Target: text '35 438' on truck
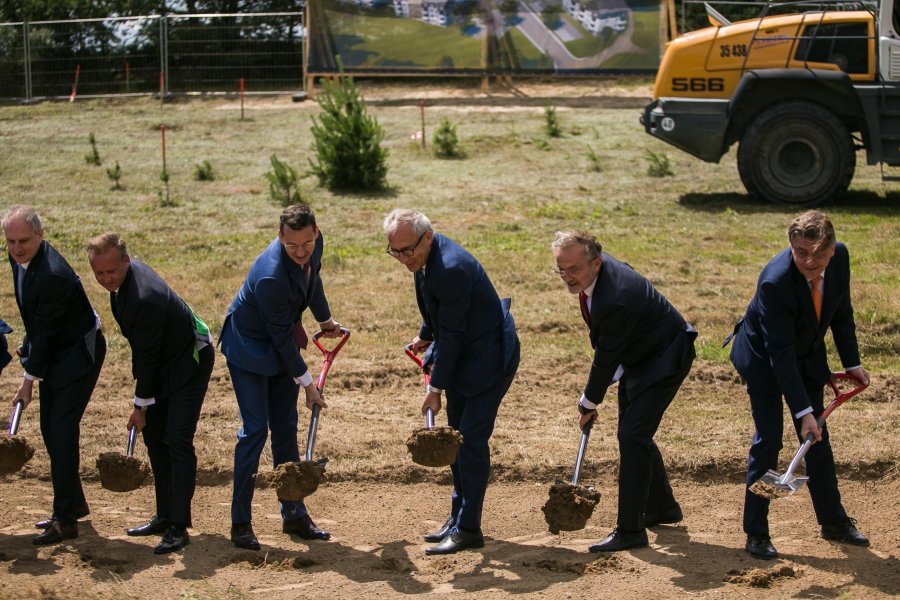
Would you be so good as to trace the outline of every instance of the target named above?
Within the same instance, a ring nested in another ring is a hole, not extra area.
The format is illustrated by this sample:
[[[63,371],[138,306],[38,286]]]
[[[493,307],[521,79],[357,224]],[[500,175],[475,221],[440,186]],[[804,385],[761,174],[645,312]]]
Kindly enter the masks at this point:
[[[693,31],[668,42],[656,79],[652,100],[640,119],[647,132],[707,162],[717,162],[737,142],[740,179],[751,196],[783,204],[804,206],[829,203],[845,193],[854,174],[857,148],[865,148],[867,164],[900,165],[900,13],[894,4],[900,0],[884,0],[877,6],[872,3],[824,2],[766,3],[759,18],[732,23],[707,4],[706,9],[713,26]]]

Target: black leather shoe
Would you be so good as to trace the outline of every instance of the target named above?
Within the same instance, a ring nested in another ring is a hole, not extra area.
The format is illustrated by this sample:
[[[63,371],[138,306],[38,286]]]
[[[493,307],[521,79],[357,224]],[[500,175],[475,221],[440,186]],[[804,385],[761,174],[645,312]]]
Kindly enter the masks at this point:
[[[683,520],[683,514],[679,504],[676,503],[673,507],[661,512],[649,512],[644,514],[645,527],[650,528],[658,525],[669,524],[675,524]]]
[[[615,528],[607,537],[596,544],[589,546],[589,552],[612,552],[648,546],[648,539],[645,530],[637,531],[626,531]]]
[[[431,543],[437,543],[443,540],[448,535],[455,524],[456,520],[455,516],[450,516],[441,527],[437,531],[424,535],[424,541]]]
[[[76,507],[76,519],[81,519],[90,515],[90,511],[87,502]],[[57,519],[55,515],[51,515],[51,516],[34,524],[37,529],[46,529],[51,526],[52,522]]]
[[[157,546],[153,549],[154,554],[165,554],[179,550],[190,543],[190,539],[185,527],[178,525],[170,525],[162,539]]]
[[[868,547],[870,543],[867,537],[858,530],[855,526],[855,521],[848,517],[845,521],[835,524],[821,526],[821,534],[824,539],[847,543],[854,545]]]
[[[236,547],[244,549],[255,550],[259,550],[260,546],[259,542],[253,531],[252,527],[250,523],[244,523],[242,524],[233,524],[231,527],[231,540]]]
[[[427,547],[425,550],[426,555],[435,555],[450,554],[467,549],[484,548],[484,539],[480,530],[468,531],[453,527],[449,534],[445,536],[441,542],[435,546]]]
[[[169,520],[155,515],[149,522],[133,528],[127,529],[126,532],[128,536],[141,536],[160,535],[166,533],[169,528]]]
[[[770,536],[760,536],[748,535],[745,548],[748,553],[755,557],[767,560],[778,558],[778,554],[769,537]]]
[[[46,545],[58,543],[68,539],[73,539],[78,537],[78,528],[77,523],[63,524],[57,520],[53,520],[51,524],[42,533],[35,537],[32,541],[34,545]]]
[[[306,540],[312,540],[317,539],[326,540],[330,539],[330,533],[319,528],[315,524],[307,514],[299,518],[287,520],[283,521],[282,529],[283,533],[295,534]]]

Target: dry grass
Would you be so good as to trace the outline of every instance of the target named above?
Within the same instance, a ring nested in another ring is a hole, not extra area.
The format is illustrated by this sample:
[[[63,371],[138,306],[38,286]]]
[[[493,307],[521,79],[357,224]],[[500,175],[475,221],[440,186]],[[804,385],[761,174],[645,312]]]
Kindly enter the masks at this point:
[[[316,454],[330,456],[329,477],[343,479],[406,480],[445,477],[445,471],[426,471],[410,464],[403,442],[420,421],[421,378],[401,348],[415,334],[418,318],[410,276],[383,251],[382,216],[396,206],[417,207],[431,216],[438,230],[460,241],[482,261],[501,295],[511,296],[523,346],[522,366],[497,420],[493,460],[497,476],[544,481],[570,472],[578,440],[574,409],[591,356],[577,306],[550,272],[549,242],[557,228],[582,227],[597,234],[608,251],[650,278],[700,331],[696,367],[663,422],[658,439],[673,469],[700,477],[740,477],[751,432],[747,400],[720,344],[751,296],[759,270],[784,244],[783,230],[795,210],[750,202],[743,193],[731,153],[718,166],[700,163],[643,135],[636,110],[586,108],[557,102],[564,135],[543,147],[541,106],[519,106],[509,98],[501,110],[458,103],[426,110],[431,128],[446,114],[456,125],[467,160],[440,161],[409,142],[409,134],[419,128],[418,106],[371,106],[387,133],[392,191],[377,195],[333,195],[304,180],[303,191],[314,207],[326,237],[325,282],[335,317],[353,330],[352,340],[336,361],[326,387],[331,406],[321,421]],[[111,350],[82,427],[82,467],[90,477],[99,453],[124,447],[131,394],[130,353],[111,316],[105,294],[92,278],[81,247],[89,237],[115,229],[128,238],[133,254],[156,268],[218,333],[227,308],[254,258],[274,235],[279,209],[268,200],[263,176],[272,153],[303,169],[310,146],[309,124],[317,105],[268,100],[250,101],[247,121],[240,122],[237,104],[219,100],[166,104],[137,100],[0,108],[0,202],[36,204],[45,218],[48,238],[78,270],[106,327]],[[900,394],[900,301],[897,297],[900,226],[898,195],[885,189],[862,156],[850,197],[829,211],[853,258],[855,306],[864,361],[876,378],[871,390],[833,415],[832,436],[842,471],[868,476],[896,472],[900,445],[895,404]],[[219,355],[196,438],[204,483],[228,483],[238,415],[224,362]],[[603,404],[588,454],[587,473],[616,469],[615,398]],[[113,192],[103,169],[84,164],[90,131],[94,131],[102,160],[122,164],[124,192]],[[159,123],[167,124],[168,162],[175,208],[159,208]],[[27,411],[21,430],[40,450],[27,468],[35,476],[48,476],[35,410]],[[646,177],[645,148],[669,154],[675,175],[663,181]],[[0,286],[0,314],[21,333],[9,275]],[[215,182],[193,181],[192,166],[209,159],[218,175]],[[0,385],[11,397],[19,373],[12,367],[0,379]],[[603,173],[591,170],[588,145],[602,157]],[[313,366],[321,362],[314,349],[306,357]],[[797,447],[786,434],[786,449]]]

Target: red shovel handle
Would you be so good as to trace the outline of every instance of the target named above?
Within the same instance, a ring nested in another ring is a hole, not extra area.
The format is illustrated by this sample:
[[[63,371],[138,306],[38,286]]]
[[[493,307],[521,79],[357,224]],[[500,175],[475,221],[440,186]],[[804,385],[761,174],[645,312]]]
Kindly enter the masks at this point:
[[[312,341],[320,350],[323,354],[324,358],[323,366],[316,384],[320,393],[324,388],[325,380],[329,369],[334,359],[337,355],[342,347],[346,344],[351,334],[349,328],[341,327],[342,338],[333,349],[329,350],[324,347],[319,341],[324,332],[320,330],[312,336]]]
[[[408,344],[405,348],[406,354],[421,368],[423,368],[424,362],[417,355],[413,350],[413,344]],[[430,376],[425,372],[424,377],[426,386],[430,383]]]
[[[823,412],[820,418],[823,421],[838,407],[843,403],[867,388],[869,384],[864,384],[851,375],[844,372],[836,372],[831,375],[829,383],[835,394],[835,398]],[[851,380],[857,382],[858,385],[854,388],[845,392],[841,393],[839,388],[837,382],[843,380]]]

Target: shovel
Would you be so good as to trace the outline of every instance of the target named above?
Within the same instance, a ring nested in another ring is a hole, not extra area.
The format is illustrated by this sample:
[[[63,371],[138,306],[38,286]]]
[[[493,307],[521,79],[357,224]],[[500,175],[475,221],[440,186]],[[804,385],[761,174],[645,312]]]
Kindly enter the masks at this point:
[[[434,427],[434,410],[427,407],[425,415],[425,428],[415,430],[405,443],[414,463],[435,468],[451,465],[456,459],[459,447],[463,442],[463,437],[459,432],[448,426]],[[405,347],[406,354],[422,369],[423,362],[412,349],[412,343]],[[425,386],[429,384],[430,378],[427,372],[424,376]]]
[[[14,473],[21,469],[32,457],[35,450],[25,439],[16,436],[25,402],[19,400],[15,404],[7,435],[0,438],[0,475]]]
[[[321,408],[319,404],[314,404],[312,408],[304,461],[285,463],[275,468],[274,482],[278,499],[282,501],[299,501],[315,492],[321,480],[322,474],[328,461],[327,456],[313,462],[313,456]],[[320,331],[312,335],[312,340],[323,354],[323,364],[316,385],[317,390],[321,396],[324,392],[325,381],[332,363],[339,352],[349,339],[351,330],[341,327],[342,337],[335,347],[329,351],[320,343],[319,339],[324,332]]]
[[[795,470],[813,444],[814,437],[811,432],[806,437],[803,443],[791,461],[786,471],[782,474],[770,469],[758,480],[749,487],[750,491],[761,497],[769,499],[776,499],[788,496],[803,488],[810,477],[793,475]],[[844,402],[867,388],[867,384],[861,384],[849,391],[841,393],[836,384],[838,380],[856,379],[845,373],[832,373],[829,383],[835,394],[835,398],[817,419],[817,424],[820,429],[830,414]]]
[[[150,473],[150,469],[147,463],[134,457],[134,451],[137,431],[136,427],[130,427],[125,456],[115,452],[109,452],[101,454],[96,461],[96,466],[100,474],[101,484],[105,489],[116,492],[129,492],[139,488]]]
[[[570,485],[559,479],[550,487],[548,500],[542,509],[551,533],[557,534],[560,530],[571,531],[583,529],[600,499],[600,493],[591,486],[578,486],[583,460],[594,420],[592,419],[584,425],[578,450],[572,479]]]

